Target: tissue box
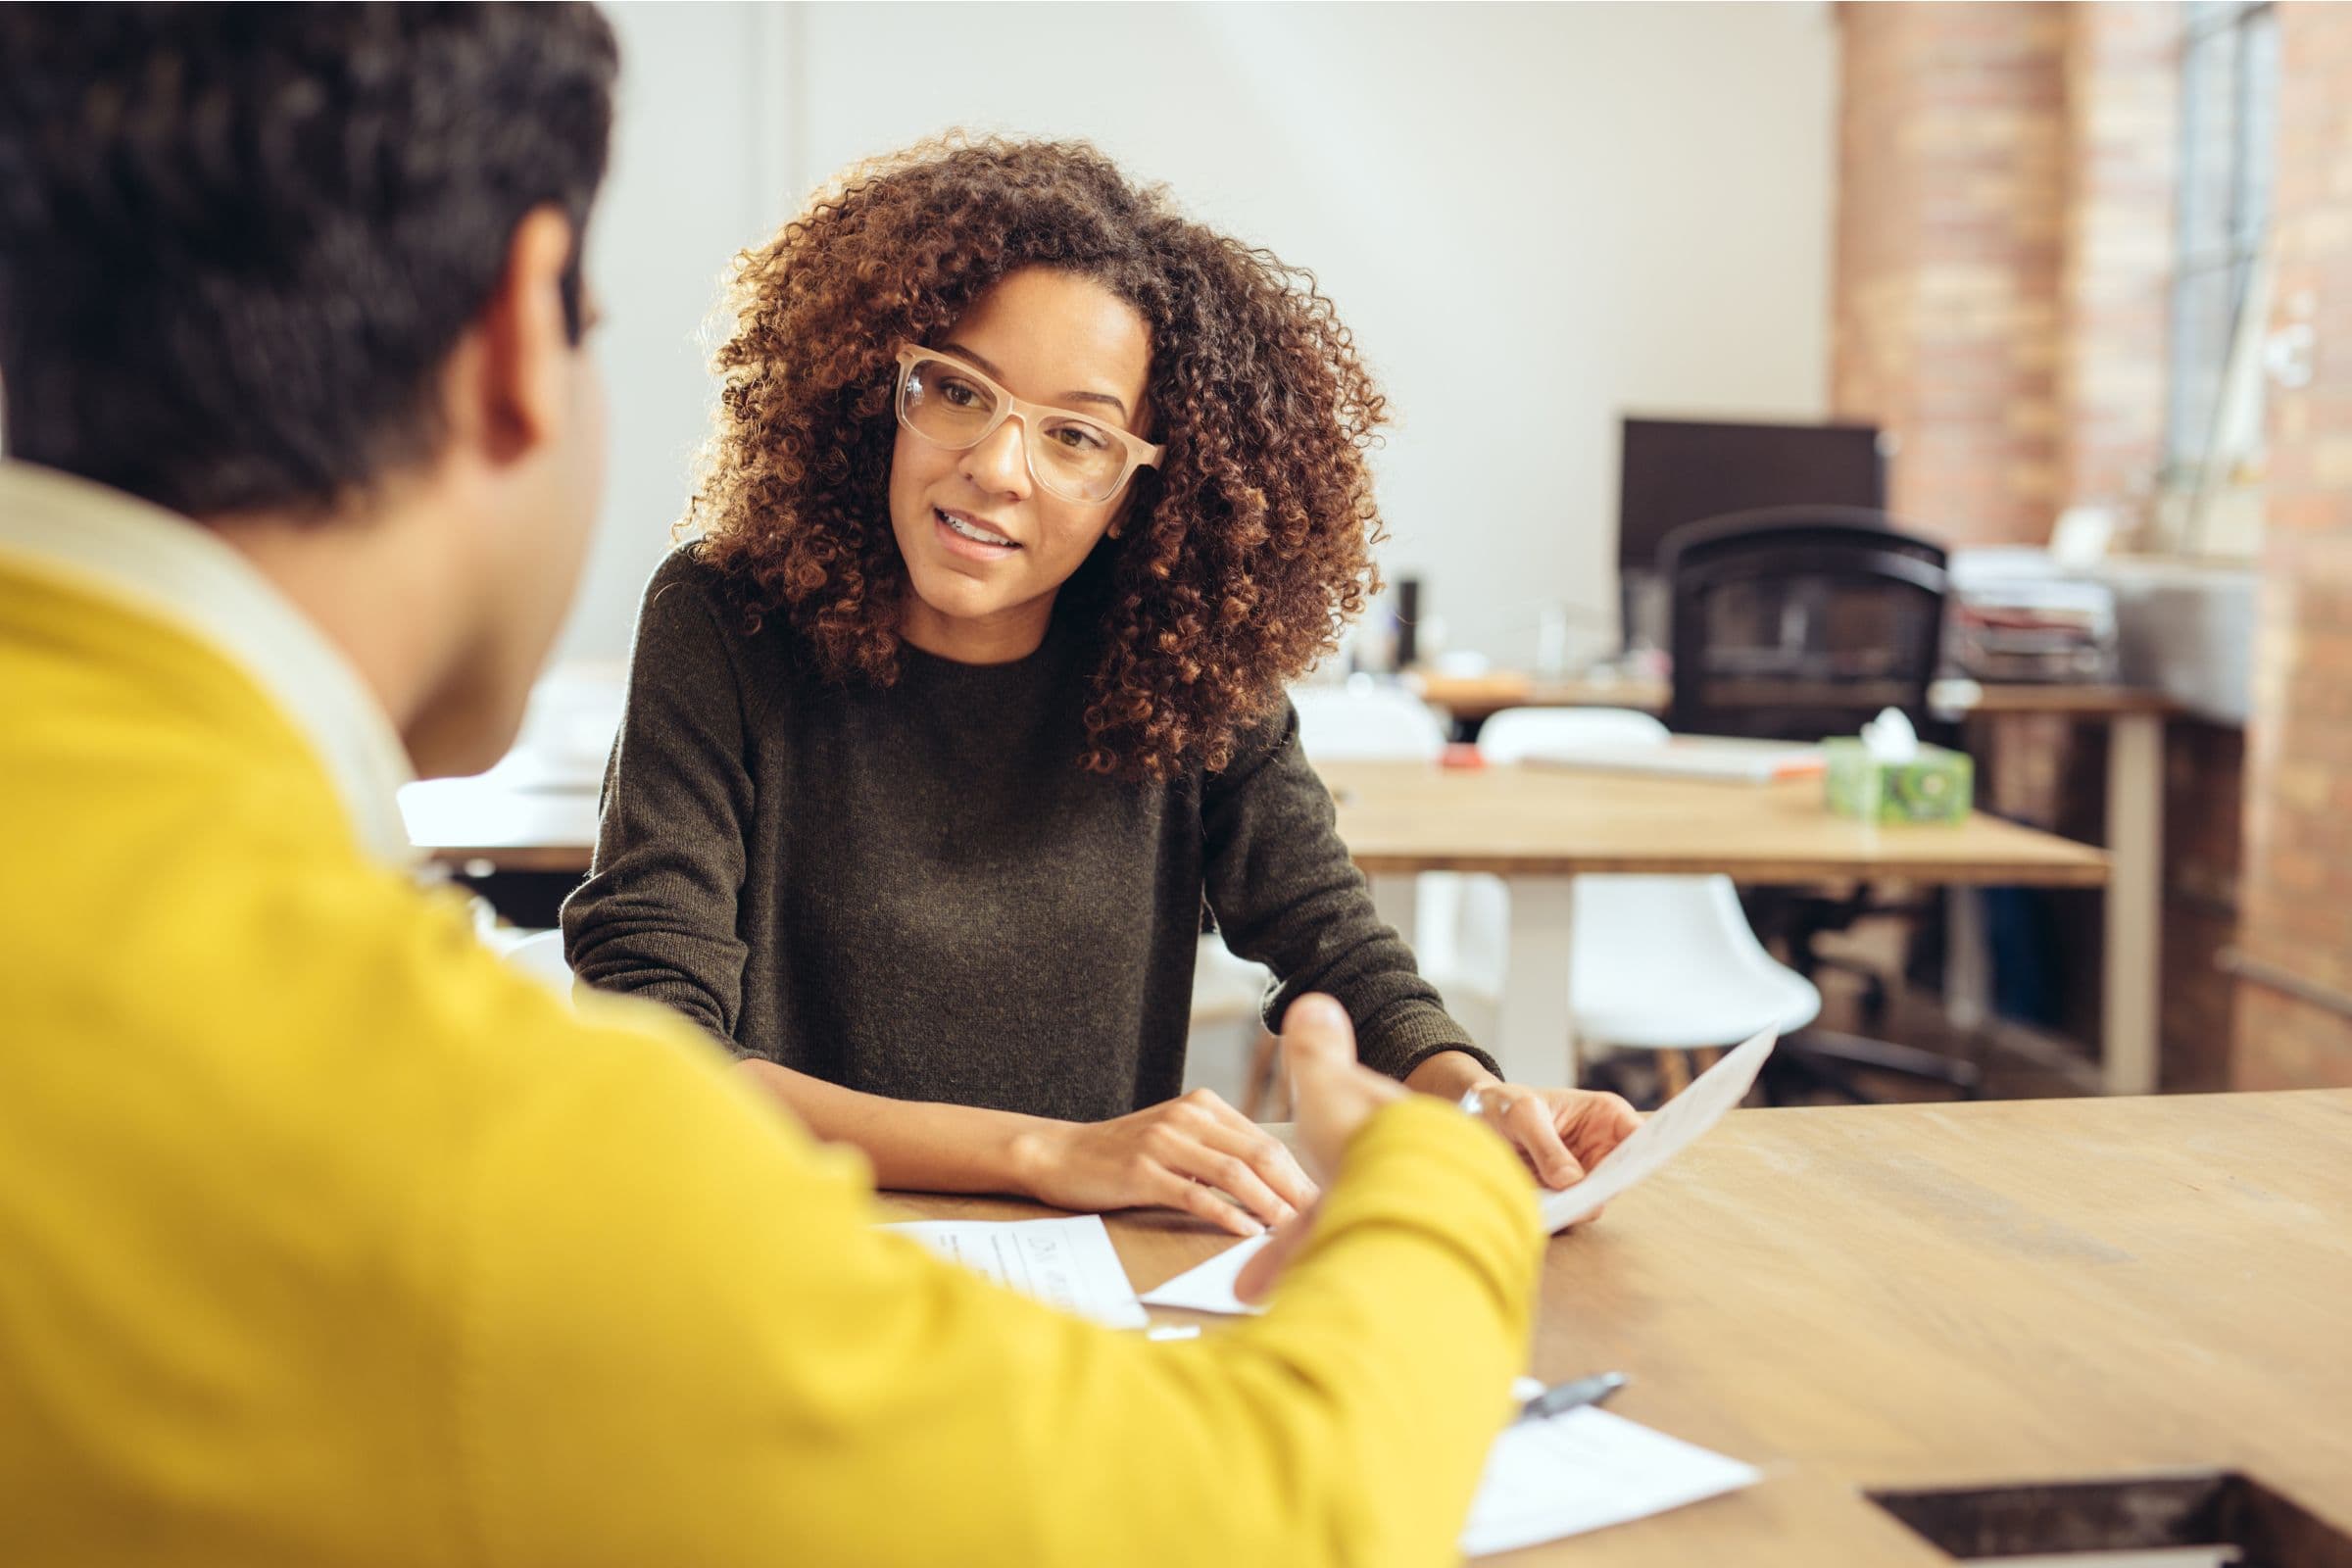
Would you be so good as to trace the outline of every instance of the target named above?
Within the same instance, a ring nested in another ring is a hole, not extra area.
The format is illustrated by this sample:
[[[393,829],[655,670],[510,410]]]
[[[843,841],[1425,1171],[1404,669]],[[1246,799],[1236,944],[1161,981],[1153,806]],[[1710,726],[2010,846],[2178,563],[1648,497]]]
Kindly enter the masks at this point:
[[[1973,760],[1966,754],[1922,744],[1912,761],[1884,763],[1873,759],[1859,739],[1844,736],[1824,741],[1827,802],[1831,812],[1885,822],[1923,823],[1963,821],[1973,806]]]

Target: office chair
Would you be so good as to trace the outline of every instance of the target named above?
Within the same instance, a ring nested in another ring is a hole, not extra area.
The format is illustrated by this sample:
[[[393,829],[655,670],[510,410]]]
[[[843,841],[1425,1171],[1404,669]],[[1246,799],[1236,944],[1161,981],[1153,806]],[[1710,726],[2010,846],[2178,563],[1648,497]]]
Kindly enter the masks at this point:
[[[1930,729],[1929,690],[1939,663],[1948,581],[1943,546],[1895,525],[1885,514],[1861,508],[1782,507],[1726,515],[1687,525],[1668,536],[1659,552],[1672,605],[1672,687],[1667,723],[1677,732],[1811,742],[1853,733],[1885,708],[1900,710],[1924,732]],[[1863,1100],[1847,1071],[1856,1066],[1922,1077],[1974,1094],[1982,1078],[1975,1065],[1915,1049],[1812,1029],[1786,1045],[1776,1059],[1838,1093]],[[1873,912],[1920,912],[1912,907],[1872,903],[1866,890],[1846,899],[1788,892],[1759,896],[1752,906],[1769,931],[1785,940],[1795,971],[1809,979],[1821,966],[1853,969],[1865,981],[1865,1016],[1875,1021],[1886,1008],[1886,981],[1870,970],[1814,952],[1814,938]]]

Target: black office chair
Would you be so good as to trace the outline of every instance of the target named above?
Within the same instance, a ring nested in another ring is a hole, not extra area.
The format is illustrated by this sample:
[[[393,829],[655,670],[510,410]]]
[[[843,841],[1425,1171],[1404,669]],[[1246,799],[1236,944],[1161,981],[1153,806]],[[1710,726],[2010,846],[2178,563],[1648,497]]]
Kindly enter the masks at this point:
[[[1940,658],[1947,580],[1945,549],[1867,508],[1782,507],[1706,519],[1678,529],[1661,544],[1660,564],[1671,597],[1673,672],[1668,723],[1677,732],[1811,742],[1853,733],[1885,708],[1901,710],[1924,734],[1935,733],[1927,700]],[[1858,1067],[1933,1080],[1974,1097],[1982,1082],[1978,1066],[1928,1051],[1809,1028],[1776,1054],[1783,1088],[1792,1074],[1856,1100],[1866,1099],[1848,1071]],[[1874,902],[1866,889],[1848,898],[1781,891],[1753,897],[1750,906],[1764,937],[1785,942],[1792,966],[1809,978],[1823,966],[1851,970],[1865,982],[1865,1016],[1874,1023],[1886,1010],[1886,982],[1867,967],[1814,952],[1814,938],[1876,912],[1917,913],[1916,908]]]

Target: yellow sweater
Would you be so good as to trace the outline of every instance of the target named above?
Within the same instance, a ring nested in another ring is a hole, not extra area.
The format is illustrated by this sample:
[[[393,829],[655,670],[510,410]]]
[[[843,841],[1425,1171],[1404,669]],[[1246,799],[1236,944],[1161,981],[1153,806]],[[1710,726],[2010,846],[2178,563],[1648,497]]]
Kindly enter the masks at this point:
[[[307,734],[218,648],[133,602],[3,550],[0,559],[0,1563],[665,1565],[920,1563],[1433,1563],[1446,1560],[1524,1344],[1539,1237],[1529,1185],[1500,1144],[1444,1105],[1387,1109],[1355,1141],[1313,1246],[1262,1319],[1178,1346],[1097,1329],[996,1290],[873,1228],[866,1172],[742,1090],[694,1032],[652,1007],[608,1001],[580,1016],[480,949],[457,907],[368,857]]]

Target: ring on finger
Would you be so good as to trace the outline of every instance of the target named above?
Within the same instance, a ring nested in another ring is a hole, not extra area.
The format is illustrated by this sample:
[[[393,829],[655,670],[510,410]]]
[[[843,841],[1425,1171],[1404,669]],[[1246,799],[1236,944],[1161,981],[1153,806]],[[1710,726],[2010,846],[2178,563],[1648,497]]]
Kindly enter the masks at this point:
[[[1464,1113],[1477,1117],[1483,1117],[1492,1112],[1499,1117],[1506,1117],[1517,1106],[1517,1098],[1508,1094],[1501,1085],[1486,1085],[1472,1088],[1463,1095],[1458,1102],[1459,1107]]]

